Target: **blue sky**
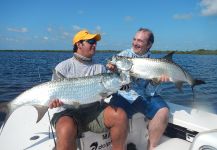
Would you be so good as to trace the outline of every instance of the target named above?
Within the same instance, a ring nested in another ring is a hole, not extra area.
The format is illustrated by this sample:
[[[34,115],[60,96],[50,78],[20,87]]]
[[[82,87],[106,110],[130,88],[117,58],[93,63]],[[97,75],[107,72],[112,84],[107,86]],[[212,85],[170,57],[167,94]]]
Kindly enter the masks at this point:
[[[72,38],[76,32],[82,29],[87,29],[92,33],[97,32],[102,35],[102,40],[98,44],[97,49],[108,50],[120,50],[130,48],[132,39],[137,29],[141,27],[145,27],[151,29],[155,35],[155,42],[152,49],[169,50],[185,50],[206,49],[217,50],[217,0],[133,0],[84,0],[80,1],[70,0],[0,0],[0,49],[15,49],[42,50],[46,49],[51,50],[60,50],[58,49],[68,50],[72,49]]]

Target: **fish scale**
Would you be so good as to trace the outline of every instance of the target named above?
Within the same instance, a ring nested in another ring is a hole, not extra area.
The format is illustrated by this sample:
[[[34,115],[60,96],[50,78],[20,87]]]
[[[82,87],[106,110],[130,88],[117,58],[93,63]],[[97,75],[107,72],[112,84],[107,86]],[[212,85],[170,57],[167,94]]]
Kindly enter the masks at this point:
[[[131,72],[138,74],[139,74],[139,77],[147,79],[158,78],[162,77],[160,76],[163,75],[167,75],[171,77],[172,78],[170,78],[172,82],[183,81],[187,82],[190,84],[192,84],[192,80],[193,80],[191,76],[186,77],[186,73],[181,68],[176,65],[172,63],[168,63],[168,61],[162,61],[157,59],[143,58],[134,58],[133,60],[132,58],[133,66]]]
[[[128,84],[130,81],[129,77],[118,73],[104,73],[100,74],[91,76],[75,78],[66,79],[66,78],[53,81],[46,82],[36,86],[23,92],[16,98],[7,104],[3,103],[0,104],[0,111],[7,114],[6,121],[11,113],[16,109],[24,105],[32,105],[37,109],[38,113],[38,118],[37,122],[40,121],[43,116],[46,112],[48,108],[49,103],[55,99],[59,99],[63,102],[65,107],[77,107],[80,105],[92,103],[98,101],[100,101],[106,97],[118,91],[123,85]]]
[[[170,82],[171,82],[175,83],[176,87],[181,91],[182,85],[185,81],[186,82],[191,86],[193,92],[193,87],[196,85],[205,84],[205,82],[201,80],[195,79],[186,71],[177,64],[173,62],[172,57],[174,53],[174,52],[169,53],[169,54],[162,58],[132,58],[121,56],[115,56],[108,62],[115,65],[116,65],[120,73],[127,70],[130,71],[130,76],[132,76],[138,78],[146,79],[159,82],[161,77],[163,76],[167,76]]]

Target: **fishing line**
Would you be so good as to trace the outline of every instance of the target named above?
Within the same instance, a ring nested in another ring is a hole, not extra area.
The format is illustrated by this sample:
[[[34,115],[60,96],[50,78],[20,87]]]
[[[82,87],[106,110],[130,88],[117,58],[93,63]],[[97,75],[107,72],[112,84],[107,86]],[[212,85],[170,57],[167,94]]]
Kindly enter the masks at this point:
[[[55,147],[56,147],[56,141],[54,133],[51,122],[49,110],[48,109],[48,114],[49,122],[52,134]],[[49,135],[50,137],[50,134]]]
[[[49,125],[50,125],[49,129],[51,129],[51,132],[52,134],[55,147],[56,147],[56,141],[54,133],[51,122],[51,119],[50,114],[48,109],[48,111]],[[40,82],[41,82],[40,70],[39,69],[40,69],[38,66],[38,73]],[[49,135],[50,137],[50,134]]]
[[[194,108],[196,106],[195,99],[195,94],[193,90],[192,89],[193,95],[193,104],[192,104]]]
[[[38,66],[38,70],[39,80],[41,83],[41,78],[39,68]]]

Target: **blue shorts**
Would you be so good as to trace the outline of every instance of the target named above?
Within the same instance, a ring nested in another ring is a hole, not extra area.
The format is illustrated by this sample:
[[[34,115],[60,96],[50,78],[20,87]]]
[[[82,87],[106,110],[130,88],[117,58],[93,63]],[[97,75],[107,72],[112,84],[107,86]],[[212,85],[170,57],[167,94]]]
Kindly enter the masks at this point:
[[[166,102],[159,96],[148,97],[147,99],[146,99],[142,97],[138,97],[132,104],[128,102],[125,98],[118,94],[113,94],[109,104],[112,106],[120,107],[123,109],[124,109],[128,116],[128,118],[131,118],[133,114],[137,113],[139,112],[143,114],[150,119],[152,119],[159,109],[164,108],[164,107],[169,108]]]

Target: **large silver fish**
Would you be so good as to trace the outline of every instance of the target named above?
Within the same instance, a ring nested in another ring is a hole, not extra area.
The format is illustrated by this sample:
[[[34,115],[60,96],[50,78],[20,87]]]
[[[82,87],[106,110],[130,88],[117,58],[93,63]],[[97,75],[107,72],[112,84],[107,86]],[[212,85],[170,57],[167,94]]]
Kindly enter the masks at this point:
[[[157,59],[149,58],[131,58],[120,56],[113,56],[111,60],[109,60],[109,63],[116,65],[118,70],[121,71],[130,71],[130,75],[134,77],[139,78],[148,79],[154,81],[155,83],[159,82],[160,77],[163,75],[169,77],[169,82],[174,82],[177,88],[181,91],[182,86],[184,82],[186,82],[192,87],[192,91],[195,85],[204,84],[205,82],[201,80],[195,79],[186,71],[177,64],[172,61],[172,56],[174,52],[172,52],[162,58]]]
[[[105,73],[91,76],[75,78],[67,79],[65,78],[47,82],[36,86],[22,93],[17,97],[6,105],[3,103],[0,104],[0,111],[6,112],[8,114],[6,120],[12,112],[19,107],[25,105],[32,105],[37,109],[38,113],[38,117],[37,122],[40,121],[43,116],[46,112],[48,108],[50,102],[55,99],[59,99],[63,102],[65,107],[77,107],[84,104],[88,104],[93,102],[100,101],[110,95],[118,91],[124,84],[128,84],[130,81],[126,76],[122,74],[112,73]]]

